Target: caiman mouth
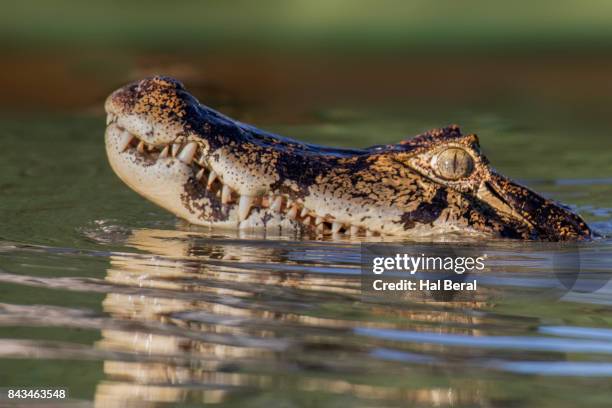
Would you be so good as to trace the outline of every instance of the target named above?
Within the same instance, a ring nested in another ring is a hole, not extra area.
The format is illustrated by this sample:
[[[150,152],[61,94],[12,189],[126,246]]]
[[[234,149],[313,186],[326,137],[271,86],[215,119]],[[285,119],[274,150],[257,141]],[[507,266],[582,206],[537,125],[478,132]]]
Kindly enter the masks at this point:
[[[111,165],[120,178],[134,190],[148,199],[195,224],[202,224],[202,220],[192,213],[185,210],[184,202],[179,203],[178,198],[186,185],[195,190],[206,190],[206,196],[216,199],[224,208],[228,216],[216,223],[211,220],[210,224],[222,227],[258,227],[261,220],[275,224],[283,224],[293,230],[301,230],[323,235],[379,236],[379,232],[370,230],[361,226],[338,222],[329,214],[319,214],[305,206],[302,200],[294,198],[289,194],[267,192],[257,195],[242,195],[227,183],[224,183],[224,173],[215,171],[207,158],[208,147],[205,142],[196,137],[177,136],[171,143],[155,144],[147,143],[144,138],[120,125],[119,115],[109,111],[107,118],[106,136],[107,151]],[[271,222],[275,216],[280,219],[275,223]],[[167,177],[173,173],[175,177]],[[142,169],[147,169],[144,175]]]

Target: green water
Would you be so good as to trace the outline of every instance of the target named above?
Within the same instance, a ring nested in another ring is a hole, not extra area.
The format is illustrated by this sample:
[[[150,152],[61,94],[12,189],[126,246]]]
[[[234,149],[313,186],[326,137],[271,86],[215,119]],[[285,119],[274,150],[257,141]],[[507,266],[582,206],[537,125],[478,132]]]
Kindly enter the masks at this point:
[[[242,407],[293,406],[364,406],[540,407],[609,406],[612,399],[612,286],[607,283],[612,264],[612,241],[605,237],[579,247],[581,272],[598,277],[597,290],[565,293],[556,280],[549,259],[564,251],[564,246],[507,242],[476,245],[493,259],[479,300],[468,303],[425,303],[413,298],[396,301],[362,298],[359,288],[359,243],[346,240],[318,242],[301,240],[293,236],[271,238],[190,227],[137,196],[117,179],[107,164],[103,147],[103,116],[83,115],[6,117],[0,121],[0,330],[0,385],[10,388],[55,387],[68,389],[70,402],[84,406],[196,406],[203,402]],[[483,149],[499,171],[575,208],[603,235],[612,234],[612,140],[600,124],[551,127],[553,119],[484,108],[469,111],[380,115],[343,109],[318,110],[303,124],[257,123],[278,132],[324,144],[358,146],[391,142],[452,120],[479,134]]]

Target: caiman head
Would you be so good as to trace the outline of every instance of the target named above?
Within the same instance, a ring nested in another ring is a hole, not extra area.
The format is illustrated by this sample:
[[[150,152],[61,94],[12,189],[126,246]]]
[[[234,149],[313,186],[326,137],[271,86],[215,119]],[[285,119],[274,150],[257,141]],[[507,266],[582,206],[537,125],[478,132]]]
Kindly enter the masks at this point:
[[[270,230],[298,230],[314,234],[393,235],[412,237],[437,234],[460,233],[523,239],[556,241],[589,239],[592,232],[581,218],[566,208],[497,173],[481,152],[476,135],[462,135],[457,125],[433,130],[396,144],[376,146],[365,149],[342,149],[311,145],[268,133],[231,119],[201,104],[176,80],[165,77],[153,77],[126,86],[109,95],[105,105],[107,113],[106,148],[110,164],[119,177],[134,190],[151,201],[194,224],[235,228],[264,228]]]

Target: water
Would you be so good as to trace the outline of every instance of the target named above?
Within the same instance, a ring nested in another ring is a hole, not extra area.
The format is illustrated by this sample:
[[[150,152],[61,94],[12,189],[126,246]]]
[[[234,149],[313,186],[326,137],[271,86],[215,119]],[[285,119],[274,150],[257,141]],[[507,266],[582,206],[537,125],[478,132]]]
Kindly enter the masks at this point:
[[[54,116],[2,120],[0,170],[0,382],[4,387],[65,387],[71,397],[65,406],[98,406],[187,407],[205,403],[239,407],[296,406],[363,406],[544,407],[609,406],[612,399],[612,284],[608,284],[612,262],[612,213],[612,165],[609,161],[610,142],[599,132],[583,132],[512,126],[513,121],[479,112],[464,115],[466,128],[478,131],[485,151],[499,170],[557,199],[573,204],[604,237],[581,246],[511,242],[467,243],[489,256],[490,270],[480,278],[479,296],[470,302],[425,302],[415,298],[384,299],[361,296],[359,272],[360,242],[348,240],[307,241],[295,236],[272,236],[216,231],[189,226],[140,198],[119,182],[107,165],[102,144],[103,119],[100,115]],[[416,117],[387,119],[329,112],[301,126],[270,126],[275,130],[329,144],[365,145],[392,141],[441,122]],[[552,267],[568,250],[579,251],[584,290],[567,292]]]

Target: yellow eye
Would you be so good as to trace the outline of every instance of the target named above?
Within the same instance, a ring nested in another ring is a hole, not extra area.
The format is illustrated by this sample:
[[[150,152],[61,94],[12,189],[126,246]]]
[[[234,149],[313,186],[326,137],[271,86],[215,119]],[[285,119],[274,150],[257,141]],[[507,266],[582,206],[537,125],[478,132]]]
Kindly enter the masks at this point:
[[[469,175],[473,172],[474,164],[472,157],[464,150],[459,148],[449,148],[434,156],[432,163],[432,165],[437,174],[441,177],[448,180],[456,180]]]

